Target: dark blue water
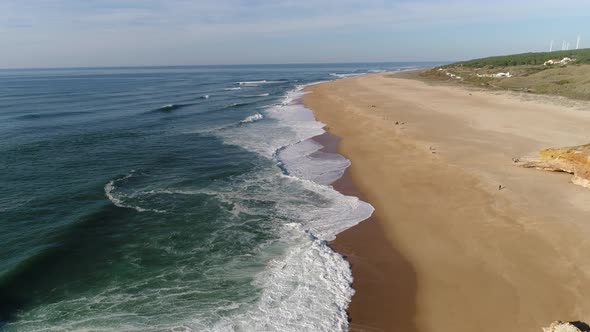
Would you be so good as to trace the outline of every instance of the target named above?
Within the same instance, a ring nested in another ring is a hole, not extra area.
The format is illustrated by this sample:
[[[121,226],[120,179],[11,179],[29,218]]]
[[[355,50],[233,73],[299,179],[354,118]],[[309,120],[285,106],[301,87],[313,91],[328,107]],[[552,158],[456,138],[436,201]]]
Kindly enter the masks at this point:
[[[370,215],[373,208],[355,198],[340,195],[328,186],[349,164],[343,157],[318,152],[319,145],[308,139],[323,132],[322,127],[298,101],[303,84],[339,78],[336,74],[364,73],[373,70],[392,70],[429,64],[377,64],[134,68],[38,70],[0,70],[0,328],[9,331],[66,331],[70,330],[107,331],[228,331],[347,330],[345,310],[352,294],[349,264],[327,247],[324,241]]]

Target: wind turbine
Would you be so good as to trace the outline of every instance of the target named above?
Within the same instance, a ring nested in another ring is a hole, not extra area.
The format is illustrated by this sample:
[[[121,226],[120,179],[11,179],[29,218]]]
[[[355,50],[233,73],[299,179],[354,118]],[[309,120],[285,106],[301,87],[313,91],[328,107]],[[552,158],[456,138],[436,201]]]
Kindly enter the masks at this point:
[[[552,39],[550,43],[550,48],[549,52],[552,52],[553,50],[553,45],[554,41]]]
[[[581,38],[580,34],[579,36],[578,34],[576,46],[576,50],[579,49]]]

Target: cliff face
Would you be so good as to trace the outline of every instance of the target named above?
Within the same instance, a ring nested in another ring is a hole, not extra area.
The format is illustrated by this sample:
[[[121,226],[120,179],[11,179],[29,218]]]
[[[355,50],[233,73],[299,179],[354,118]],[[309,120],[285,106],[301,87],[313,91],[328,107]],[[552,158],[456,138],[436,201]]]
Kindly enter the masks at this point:
[[[588,325],[582,322],[570,322],[554,321],[548,328],[543,328],[543,332],[588,332]]]
[[[515,162],[521,167],[534,168],[551,171],[559,171],[573,174],[572,183],[590,188],[590,144],[580,146],[561,148],[550,148],[541,151],[538,157],[530,158],[524,158]]]

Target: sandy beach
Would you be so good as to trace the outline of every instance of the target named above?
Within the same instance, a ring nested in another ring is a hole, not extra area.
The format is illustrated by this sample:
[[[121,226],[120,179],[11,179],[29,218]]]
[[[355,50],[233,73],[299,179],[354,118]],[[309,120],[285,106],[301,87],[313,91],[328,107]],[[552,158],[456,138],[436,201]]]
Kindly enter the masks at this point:
[[[533,154],[545,147],[577,145],[590,142],[590,113],[583,110],[587,103],[547,102],[547,98],[428,84],[403,74],[375,74],[324,83],[310,87],[303,101],[336,138],[324,137],[340,153],[353,161],[345,176],[334,187],[344,193],[360,195],[377,209],[372,218],[340,234],[332,244],[333,248],[347,257],[352,266],[356,293],[349,308],[352,331],[538,331],[555,320],[590,320],[590,304],[585,295],[590,283],[590,190],[570,183],[570,175],[515,167],[511,159]]]

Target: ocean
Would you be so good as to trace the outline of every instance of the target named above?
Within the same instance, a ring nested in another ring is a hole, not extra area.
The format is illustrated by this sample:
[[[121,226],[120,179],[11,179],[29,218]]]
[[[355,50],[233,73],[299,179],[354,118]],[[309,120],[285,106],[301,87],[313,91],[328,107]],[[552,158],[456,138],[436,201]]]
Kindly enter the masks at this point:
[[[335,235],[370,216],[374,208],[355,197],[346,197],[330,187],[351,163],[340,155],[318,151],[323,147],[310,138],[324,133],[323,126],[300,101],[305,85],[371,72],[430,66],[423,63],[383,63],[373,64],[157,67],[24,70],[0,70],[0,330],[11,331],[345,331],[349,328],[345,310],[354,292],[349,263],[326,245]]]

